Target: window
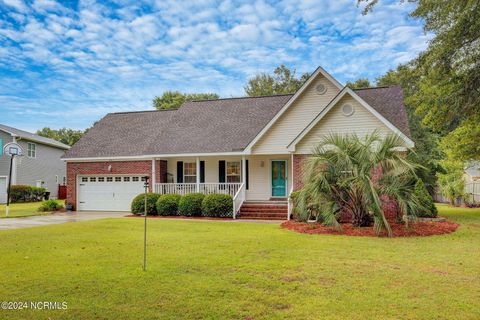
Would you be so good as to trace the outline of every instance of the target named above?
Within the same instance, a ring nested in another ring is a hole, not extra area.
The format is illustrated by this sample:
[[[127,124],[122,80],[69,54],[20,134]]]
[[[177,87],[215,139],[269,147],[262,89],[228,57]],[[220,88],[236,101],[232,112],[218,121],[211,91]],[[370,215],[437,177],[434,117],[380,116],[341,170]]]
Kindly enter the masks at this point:
[[[96,177],[90,177],[90,182],[96,182]]]
[[[132,177],[132,181],[134,182],[138,182],[139,181],[139,177]]]
[[[103,177],[98,177],[98,182],[104,182],[105,180],[105,178]]]
[[[194,162],[190,163],[184,163],[184,183],[196,183],[196,163]]]
[[[113,180],[113,178],[111,177],[107,177],[107,182],[112,182]]]
[[[241,175],[240,170],[241,166],[239,161],[234,161],[236,162],[226,162],[226,182],[229,183],[237,183],[241,182]]]
[[[58,184],[59,182],[59,176],[57,175],[55,175],[55,183]]]
[[[124,182],[129,182],[130,181],[130,177],[124,177]]]
[[[120,177],[115,177],[115,182],[121,182],[122,180],[122,178]]]
[[[88,178],[86,177],[82,177],[82,182],[88,182]]]
[[[31,158],[35,158],[36,156],[36,144],[34,143],[27,143],[27,156]]]

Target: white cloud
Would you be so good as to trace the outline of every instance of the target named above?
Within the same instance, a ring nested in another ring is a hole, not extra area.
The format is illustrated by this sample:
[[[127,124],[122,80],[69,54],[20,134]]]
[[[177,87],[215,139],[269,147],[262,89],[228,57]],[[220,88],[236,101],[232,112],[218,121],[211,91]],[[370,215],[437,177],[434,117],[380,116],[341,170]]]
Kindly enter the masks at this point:
[[[2,2],[6,5],[15,9],[20,12],[24,12],[28,11],[28,10],[25,4],[22,0],[2,0]]]
[[[10,19],[0,22],[0,75],[3,85],[0,89],[0,102],[14,115],[37,122],[39,127],[50,124],[85,127],[108,111],[151,108],[151,98],[168,89],[190,92],[202,91],[217,92],[225,97],[242,95],[245,80],[257,72],[268,72],[281,63],[297,68],[299,73],[313,70],[320,64],[342,81],[363,77],[374,78],[399,63],[406,62],[426,47],[430,35],[424,35],[420,25],[406,16],[412,6],[381,2],[372,13],[364,17],[352,0],[283,0],[277,3],[262,1],[205,0],[192,2],[168,0],[149,0],[143,3],[127,0],[118,0],[115,8],[94,0],[79,1],[78,6],[73,7],[51,0],[29,2],[28,7],[23,1],[3,0],[3,6],[8,8]]]

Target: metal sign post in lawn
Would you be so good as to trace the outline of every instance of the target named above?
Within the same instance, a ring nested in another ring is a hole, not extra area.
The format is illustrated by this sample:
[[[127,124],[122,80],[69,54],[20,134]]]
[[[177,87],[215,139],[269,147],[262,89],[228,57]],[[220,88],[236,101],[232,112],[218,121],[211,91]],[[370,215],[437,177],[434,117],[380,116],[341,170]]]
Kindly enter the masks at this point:
[[[147,201],[149,182],[148,183],[149,178],[148,175],[143,178],[144,180],[145,195],[144,202],[144,256],[143,267],[143,271],[146,271],[146,244],[147,224]]]
[[[4,153],[11,157],[10,164],[8,180],[7,196],[6,211],[6,217],[8,217],[9,213],[10,196],[12,175],[13,161],[15,156],[23,156],[23,151],[21,147],[21,146],[14,142],[13,142],[5,144],[4,149],[3,148]]]

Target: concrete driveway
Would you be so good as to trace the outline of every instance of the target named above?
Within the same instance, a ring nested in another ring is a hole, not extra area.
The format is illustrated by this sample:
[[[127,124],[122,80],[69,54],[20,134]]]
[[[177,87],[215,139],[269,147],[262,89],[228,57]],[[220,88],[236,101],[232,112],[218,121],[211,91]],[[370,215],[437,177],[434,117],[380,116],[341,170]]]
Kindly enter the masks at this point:
[[[62,213],[42,216],[37,216],[13,218],[8,218],[0,219],[0,230],[16,229],[21,228],[25,228],[55,224],[59,224],[69,222],[76,222],[81,221],[94,220],[106,218],[116,218],[123,217],[130,213],[120,212],[66,212]]]

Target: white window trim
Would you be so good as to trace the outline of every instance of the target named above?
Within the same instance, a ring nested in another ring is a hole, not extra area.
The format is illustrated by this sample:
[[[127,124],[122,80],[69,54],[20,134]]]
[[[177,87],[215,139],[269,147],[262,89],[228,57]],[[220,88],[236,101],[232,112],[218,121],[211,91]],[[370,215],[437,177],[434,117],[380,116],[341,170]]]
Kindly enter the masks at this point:
[[[241,160],[234,160],[232,161],[226,161],[225,164],[225,182],[228,183],[241,183],[242,181],[242,165]],[[238,163],[239,165],[240,170],[238,175],[229,175],[228,172],[228,163]],[[239,178],[239,182],[229,182],[228,179],[229,176],[238,176]]]
[[[196,162],[184,162],[183,167],[183,183],[196,183],[197,177],[197,171]],[[185,174],[186,164],[192,164],[194,165],[195,175],[187,175]],[[187,176],[190,177],[195,177],[194,182],[186,182],[186,178]]]
[[[30,158],[36,158],[36,143],[28,142],[27,143],[27,156]],[[33,157],[31,154],[32,150],[31,150],[30,146],[34,146],[33,155]]]

